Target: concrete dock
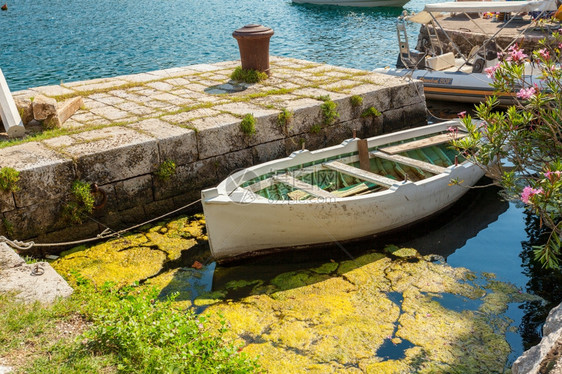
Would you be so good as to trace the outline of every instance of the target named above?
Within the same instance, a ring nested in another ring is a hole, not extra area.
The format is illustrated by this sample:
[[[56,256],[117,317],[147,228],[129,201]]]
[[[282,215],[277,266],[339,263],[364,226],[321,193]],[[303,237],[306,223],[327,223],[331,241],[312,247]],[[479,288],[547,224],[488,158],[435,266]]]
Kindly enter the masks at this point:
[[[30,125],[28,138],[19,142],[8,142],[7,138],[0,139],[0,167],[11,167],[21,172],[17,192],[0,191],[0,234],[21,240],[32,238],[38,242],[62,241],[93,236],[106,227],[117,229],[152,218],[199,198],[200,190],[216,184],[234,170],[288,155],[304,145],[310,150],[340,143],[356,130],[358,136],[365,137],[425,123],[426,107],[421,84],[364,71],[287,58],[271,57],[271,78],[259,84],[236,84],[228,78],[240,61],[196,65],[131,75],[33,88],[13,93],[14,98],[25,101],[42,94],[60,101],[82,96],[84,105],[58,129],[45,131]],[[78,180],[97,184],[108,200],[93,213],[94,220],[87,219],[80,225],[71,225],[63,216],[64,205],[72,199],[71,185]],[[328,97],[336,103],[339,117],[335,123],[328,125],[323,121],[322,106]],[[240,128],[241,119],[251,113],[256,118],[256,134],[247,136]],[[159,169],[168,160],[176,165],[174,174],[164,179],[157,176]],[[368,107],[374,107],[383,114],[376,118],[360,116]],[[284,109],[293,114],[290,123],[280,123],[278,116]],[[364,98],[360,106],[353,106],[350,99],[354,94]]]

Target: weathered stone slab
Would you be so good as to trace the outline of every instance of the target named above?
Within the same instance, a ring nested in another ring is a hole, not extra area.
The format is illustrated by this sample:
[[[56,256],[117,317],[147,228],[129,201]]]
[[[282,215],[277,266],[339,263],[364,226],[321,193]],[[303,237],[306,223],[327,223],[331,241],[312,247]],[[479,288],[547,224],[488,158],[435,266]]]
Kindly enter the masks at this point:
[[[77,134],[73,136],[82,143],[67,147],[64,151],[76,159],[77,173],[80,179],[101,185],[150,173],[155,170],[159,162],[157,141],[148,135],[123,127],[111,127]]]
[[[33,108],[33,113],[34,119],[42,121],[46,119],[51,116],[56,115],[57,111],[57,100],[41,95],[39,95],[34,98],[32,106]]]
[[[19,263],[13,266],[4,268],[0,267],[0,293],[5,292],[16,292],[15,298],[26,303],[32,303],[36,301],[47,304],[53,303],[58,297],[67,297],[72,294],[73,290],[59,274],[46,262],[40,262],[35,264],[31,264]],[[6,244],[0,242],[0,258],[6,252],[11,252],[15,254]]]
[[[293,117],[287,128],[288,134],[291,136],[303,133],[308,132],[312,126],[321,122],[321,110],[320,106],[322,102],[318,100],[305,98],[288,102],[286,106],[287,110],[293,113]]]
[[[152,179],[152,175],[144,175],[138,177],[120,181],[115,184],[115,190],[117,198],[118,209],[122,210],[145,204],[153,201]]]
[[[0,213],[11,210],[15,209],[15,205],[13,196],[11,192],[0,191]]]
[[[206,108],[202,108],[194,110],[182,112],[176,114],[160,117],[165,121],[172,123],[179,124],[184,124],[182,125],[189,124],[193,120],[197,118],[203,118],[216,116],[221,113],[217,110]]]
[[[59,128],[75,113],[83,106],[83,101],[82,97],[75,97],[66,100],[62,102],[57,103],[57,109],[56,113],[48,117],[44,121],[44,127],[50,129],[55,128]]]
[[[158,140],[159,153],[160,157],[160,162],[167,160],[171,160],[175,162],[177,166],[184,165],[198,159],[197,138],[194,130],[172,125],[158,119],[150,119],[129,125],[133,129],[139,130],[152,136]]]
[[[65,195],[69,190],[72,183],[76,178],[72,162],[71,160],[37,142],[31,142],[0,149],[0,158],[3,166],[8,166],[20,171],[20,179],[18,183],[19,191],[15,192],[14,195],[17,207],[27,206],[54,199],[58,199]]]
[[[42,95],[49,96],[55,96],[72,94],[75,92],[72,90],[59,85],[48,85],[50,86],[33,87],[32,91]]]
[[[8,224],[11,225],[12,238],[19,240],[25,240],[50,231],[61,229],[67,225],[62,218],[62,208],[59,201],[48,201],[45,203],[32,205],[23,207],[3,213]]]
[[[25,264],[25,261],[12,249],[8,245],[4,243],[0,243],[0,272],[4,269],[16,267]]]
[[[197,129],[197,141],[199,153],[199,159],[205,159],[214,156],[220,155],[244,148],[248,147],[248,136],[242,133],[240,126],[241,120],[229,114],[222,114],[214,117],[206,117],[194,120],[192,122],[193,127]]]
[[[16,106],[21,117],[21,119],[24,125],[26,125],[34,119],[33,116],[33,111],[32,102],[30,99],[26,98],[17,98],[19,99],[14,99]]]
[[[253,156],[253,160],[254,164],[257,164],[276,159],[285,157],[287,154],[286,147],[286,143],[285,139],[270,142],[256,145],[252,148]]]

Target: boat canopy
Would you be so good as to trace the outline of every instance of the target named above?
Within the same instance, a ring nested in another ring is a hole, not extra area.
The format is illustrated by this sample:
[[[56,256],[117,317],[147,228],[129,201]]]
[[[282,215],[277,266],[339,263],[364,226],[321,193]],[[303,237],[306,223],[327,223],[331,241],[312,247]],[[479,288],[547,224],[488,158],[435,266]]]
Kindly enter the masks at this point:
[[[460,13],[465,12],[469,13],[484,12],[512,12],[517,13],[521,12],[544,11],[553,11],[557,9],[556,2],[555,0],[542,0],[538,1],[466,1],[426,4],[424,10],[428,12],[453,12]]]

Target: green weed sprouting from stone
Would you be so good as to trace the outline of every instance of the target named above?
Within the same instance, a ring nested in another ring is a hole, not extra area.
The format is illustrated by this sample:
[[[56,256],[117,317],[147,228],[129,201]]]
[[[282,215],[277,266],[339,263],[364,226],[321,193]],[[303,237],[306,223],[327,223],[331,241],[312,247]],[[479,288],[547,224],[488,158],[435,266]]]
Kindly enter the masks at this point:
[[[9,192],[15,192],[19,190],[17,183],[20,178],[20,172],[10,167],[2,167],[0,170],[0,191]]]
[[[176,164],[174,161],[170,160],[165,160],[160,164],[155,172],[156,177],[161,181],[165,181],[172,177],[176,172]]]
[[[362,118],[371,117],[375,118],[376,117],[380,116],[382,113],[374,107],[372,106],[363,111],[361,115]]]
[[[340,116],[336,108],[337,108],[337,104],[330,99],[329,98],[321,105],[321,109],[323,120],[325,125],[332,125]]]
[[[277,125],[281,127],[283,127],[288,126],[291,121],[293,117],[293,113],[287,109],[285,108],[283,109],[282,109],[278,116],[277,121]]]
[[[361,106],[363,103],[363,97],[362,97],[358,95],[352,95],[350,99],[351,105],[353,108],[357,108]]]
[[[242,132],[246,135],[251,136],[255,135],[256,131],[255,125],[256,123],[255,117],[251,114],[246,114],[243,118],[240,124],[240,128]]]
[[[310,128],[309,132],[313,134],[318,134],[322,130],[322,126],[319,124],[315,124]]]
[[[230,77],[232,80],[247,83],[257,83],[262,81],[268,78],[268,74],[252,69],[243,69],[240,67],[236,67]]]
[[[91,192],[91,185],[87,182],[76,180],[73,184],[71,190],[71,200],[63,206],[63,217],[67,218],[72,223],[81,224],[85,215],[93,212],[95,199]]]
[[[5,230],[8,235],[13,236],[14,232],[14,226],[12,222],[5,218],[2,218],[2,224]]]

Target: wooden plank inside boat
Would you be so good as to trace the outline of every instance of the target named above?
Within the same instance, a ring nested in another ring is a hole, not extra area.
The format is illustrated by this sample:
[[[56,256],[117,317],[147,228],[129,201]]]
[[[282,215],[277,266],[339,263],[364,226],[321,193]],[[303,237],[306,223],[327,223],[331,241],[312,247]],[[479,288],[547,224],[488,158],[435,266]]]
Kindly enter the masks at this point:
[[[294,178],[287,174],[278,175],[273,177],[274,180],[288,185],[292,187],[303,191],[309,194],[317,197],[328,198],[332,198],[336,197],[336,196],[315,186]]]
[[[357,141],[358,152],[361,170],[370,171],[370,164],[369,155],[368,144],[366,139],[361,139]]]
[[[389,154],[380,151],[376,151],[371,153],[373,156],[388,160],[390,161],[417,168],[421,170],[430,172],[434,174],[439,174],[445,172],[446,168],[436,165],[431,164],[426,162],[403,156],[395,154]]]
[[[254,183],[246,187],[245,188],[253,192],[256,192],[266,188],[270,187],[275,183],[273,179],[271,178],[267,178],[267,179]]]
[[[453,134],[439,134],[439,135],[410,142],[393,146],[391,146],[379,149],[381,151],[391,154],[395,154],[426,147],[431,146],[447,143],[453,140]],[[455,138],[456,140],[461,139],[467,136],[466,134],[457,134]]]
[[[352,166],[347,165],[337,161],[333,161],[328,163],[323,164],[323,166],[329,169],[337,171],[342,173],[347,174],[360,179],[366,181],[388,188],[399,181],[389,178],[370,172],[359,169]]]

